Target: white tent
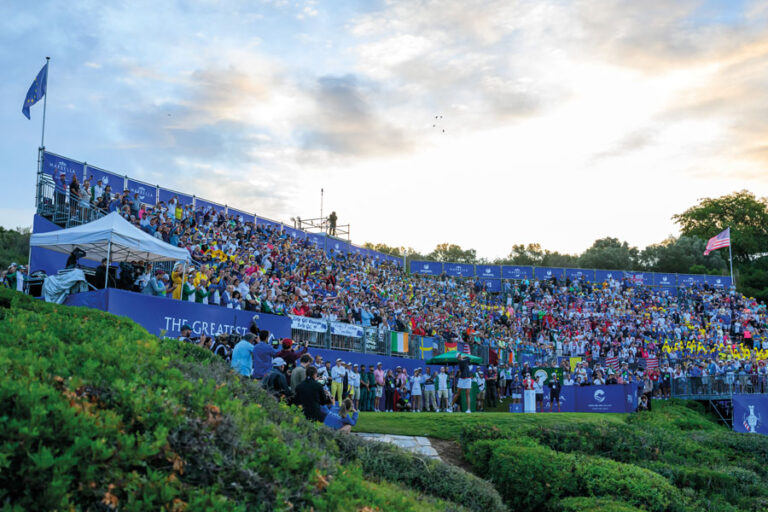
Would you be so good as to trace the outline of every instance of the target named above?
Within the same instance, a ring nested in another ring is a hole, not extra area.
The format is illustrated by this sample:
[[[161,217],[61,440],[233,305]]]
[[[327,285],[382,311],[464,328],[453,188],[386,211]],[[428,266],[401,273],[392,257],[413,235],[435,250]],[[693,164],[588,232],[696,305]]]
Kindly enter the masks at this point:
[[[107,258],[108,262],[135,261],[179,261],[190,262],[190,255],[186,249],[173,246],[133,226],[116,212],[96,220],[73,228],[31,235],[30,245],[69,254],[77,247],[87,252],[85,259],[97,261]]]

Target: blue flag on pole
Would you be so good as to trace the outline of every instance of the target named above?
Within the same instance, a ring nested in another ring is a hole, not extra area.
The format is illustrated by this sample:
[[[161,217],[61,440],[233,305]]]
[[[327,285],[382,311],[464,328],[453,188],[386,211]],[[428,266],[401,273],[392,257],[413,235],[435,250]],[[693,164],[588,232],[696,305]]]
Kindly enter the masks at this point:
[[[22,110],[22,113],[29,119],[31,119],[29,109],[33,105],[46,95],[48,63],[46,63],[40,71],[34,81],[31,85],[26,96]]]

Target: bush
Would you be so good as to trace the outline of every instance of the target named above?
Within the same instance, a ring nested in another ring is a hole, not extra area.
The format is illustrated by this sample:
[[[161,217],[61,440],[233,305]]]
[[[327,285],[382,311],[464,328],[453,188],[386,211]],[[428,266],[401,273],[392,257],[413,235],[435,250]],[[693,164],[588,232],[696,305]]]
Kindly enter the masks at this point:
[[[431,496],[438,497],[457,503],[463,504],[470,509],[480,512],[506,511],[499,494],[490,483],[457,467],[407,452],[393,445],[368,441],[352,436],[336,433],[335,438],[341,450],[341,459],[347,463],[359,463],[367,479],[382,479],[392,482],[396,482],[409,488]]]
[[[560,500],[554,508],[562,512],[640,512],[643,510],[621,502],[606,498],[582,497],[571,497]]]
[[[476,471],[494,483],[509,507],[533,509],[557,503],[559,498],[571,496],[620,497],[627,503],[651,511],[684,510],[683,496],[663,477],[649,470],[599,457],[561,453],[542,446],[525,446],[506,440],[482,440],[472,444],[467,453]]]
[[[297,410],[278,403],[255,383],[234,374],[221,360],[202,349],[170,340],[159,340],[131,321],[95,310],[46,304],[8,290],[0,290],[0,364],[5,374],[0,383],[0,503],[9,510],[204,510],[232,510],[347,509],[348,504],[402,510],[457,510],[461,508],[437,497],[425,498],[387,482],[366,482],[358,466],[344,466],[339,445],[329,429],[305,420]],[[339,501],[331,492],[343,492]]]

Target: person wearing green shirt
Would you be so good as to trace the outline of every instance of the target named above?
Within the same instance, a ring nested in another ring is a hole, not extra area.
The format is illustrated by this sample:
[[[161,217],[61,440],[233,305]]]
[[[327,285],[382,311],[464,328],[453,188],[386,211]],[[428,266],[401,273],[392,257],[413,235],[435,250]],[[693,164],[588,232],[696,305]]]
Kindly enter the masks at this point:
[[[369,392],[369,384],[367,376],[367,369],[365,365],[360,365],[360,388],[359,411],[367,411],[367,404]]]

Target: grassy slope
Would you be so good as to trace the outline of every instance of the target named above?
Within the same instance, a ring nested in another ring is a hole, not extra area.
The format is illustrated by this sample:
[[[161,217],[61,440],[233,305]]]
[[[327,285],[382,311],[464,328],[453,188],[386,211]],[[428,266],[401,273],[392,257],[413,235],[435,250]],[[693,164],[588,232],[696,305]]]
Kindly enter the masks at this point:
[[[305,420],[297,410],[276,403],[254,383],[234,375],[223,362],[206,351],[171,340],[159,340],[129,320],[93,310],[45,304],[6,290],[0,290],[0,366],[5,374],[0,383],[0,499],[3,510],[61,509],[142,510],[363,510],[464,510],[457,502],[477,510],[502,510],[500,498],[489,484],[449,466],[417,458],[393,447],[375,449],[353,436],[341,435]],[[420,467],[439,479],[421,479],[407,470]],[[389,461],[387,471],[376,471],[377,460]],[[448,482],[449,489],[435,483]]]

